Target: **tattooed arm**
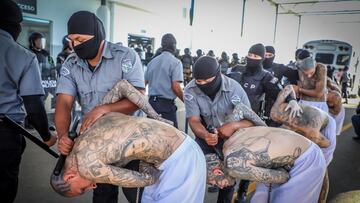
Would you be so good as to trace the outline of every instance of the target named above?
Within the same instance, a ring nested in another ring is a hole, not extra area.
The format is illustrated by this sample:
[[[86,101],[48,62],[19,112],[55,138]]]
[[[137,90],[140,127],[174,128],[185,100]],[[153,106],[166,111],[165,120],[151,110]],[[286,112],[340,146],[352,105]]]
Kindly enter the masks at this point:
[[[137,106],[142,110],[151,118],[165,122],[173,126],[173,122],[167,120],[162,118],[161,117],[152,107],[148,102],[145,96],[138,90],[134,87],[126,80],[120,80],[112,89],[111,91],[106,94],[104,98],[103,97],[102,105],[114,103],[124,98],[126,98],[136,105]]]
[[[338,92],[341,93],[341,89],[340,88],[331,78],[327,77],[327,87],[329,90],[333,90]]]
[[[154,184],[159,178],[160,172],[155,170],[149,170],[145,173],[141,173],[136,171],[105,164],[99,160],[87,165],[78,165],[79,174],[83,177],[91,181],[98,183],[105,183],[115,185],[132,188],[137,187],[143,187]]]
[[[244,119],[245,119],[252,122],[255,126],[267,126],[265,122],[254,112],[247,106],[242,103],[240,103],[236,105],[232,113],[226,118],[227,122],[231,122],[240,121]]]
[[[286,103],[286,99],[289,95],[294,98],[296,98],[294,89],[293,89],[292,85],[287,85],[278,95],[278,97],[271,110],[270,117],[275,121],[279,122],[283,122],[284,118],[282,117],[287,114],[284,112],[284,106],[281,105]]]
[[[242,179],[247,180],[264,183],[270,183],[281,184],[287,182],[290,177],[289,173],[284,170],[276,170],[258,167],[250,165],[248,167],[244,168],[233,168],[228,170],[229,175],[233,177],[237,177]]]

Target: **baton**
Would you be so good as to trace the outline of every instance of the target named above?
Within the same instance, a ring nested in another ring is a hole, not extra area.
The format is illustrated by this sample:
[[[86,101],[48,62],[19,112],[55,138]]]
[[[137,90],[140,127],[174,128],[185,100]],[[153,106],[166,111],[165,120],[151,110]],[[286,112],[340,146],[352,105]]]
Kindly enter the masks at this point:
[[[213,149],[221,161],[224,161],[224,156],[222,152],[223,151],[220,151],[217,147],[216,149],[216,145],[212,147],[214,148]],[[215,133],[215,127],[211,125],[210,124],[207,128],[207,130],[211,133]]]
[[[60,174],[63,167],[65,163],[66,157],[68,156],[61,154],[59,158],[53,171],[53,175],[58,176]],[[74,140],[77,136],[76,130],[78,126],[80,119],[80,117],[78,116],[76,116],[73,123],[69,133],[69,138],[72,140]]]
[[[60,157],[59,156],[56,152],[49,148],[49,146],[44,143],[36,137],[33,135],[22,126],[6,115],[0,116],[2,117],[0,118],[10,126],[15,129],[21,134],[23,135],[34,143],[41,148],[47,152],[51,155],[56,158]]]

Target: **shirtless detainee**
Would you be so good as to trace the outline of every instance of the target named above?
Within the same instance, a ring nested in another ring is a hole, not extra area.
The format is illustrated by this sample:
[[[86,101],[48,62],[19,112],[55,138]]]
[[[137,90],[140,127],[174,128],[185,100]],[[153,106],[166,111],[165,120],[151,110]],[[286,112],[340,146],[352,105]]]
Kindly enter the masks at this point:
[[[142,202],[162,202],[166,203],[171,202],[203,202],[205,193],[206,175],[206,165],[204,156],[200,148],[193,139],[171,126],[162,122],[142,117],[133,117],[118,113],[109,113],[100,118],[86,131],[75,140],[75,145],[66,160],[64,168],[60,176],[52,176],[51,183],[53,189],[61,195],[70,197],[80,195],[92,188],[96,187],[96,183],[105,183],[127,187],[145,187],[142,197]],[[141,160],[149,165],[139,172],[126,169],[122,167],[132,160]]]
[[[303,203],[316,202],[318,200],[326,167],[326,163],[321,151],[318,146],[295,132],[286,129],[265,127],[250,127],[236,131],[224,144],[223,152],[225,159],[223,164],[218,160],[216,155],[207,155],[208,166],[208,180],[221,186],[236,179],[245,179],[258,182],[256,190],[251,202],[274,202],[278,203],[299,202]],[[219,168],[226,172],[224,173],[219,173]]]
[[[340,135],[345,117],[345,109],[342,104],[341,90],[335,82],[328,77],[327,80],[327,97],[326,101],[329,109],[329,114],[335,119],[336,125],[336,135]]]
[[[315,143],[322,148],[326,148],[330,146],[330,142],[325,136],[321,134],[320,130],[325,127],[328,123],[328,117],[327,113],[317,108],[311,106],[305,105],[300,104],[302,111],[302,115],[292,118],[290,116],[290,112],[285,110],[287,105],[286,98],[290,95],[294,96],[295,93],[291,85],[288,85],[279,93],[278,97],[271,110],[271,118],[275,121],[283,124],[282,127],[288,129],[292,130],[306,137]]]

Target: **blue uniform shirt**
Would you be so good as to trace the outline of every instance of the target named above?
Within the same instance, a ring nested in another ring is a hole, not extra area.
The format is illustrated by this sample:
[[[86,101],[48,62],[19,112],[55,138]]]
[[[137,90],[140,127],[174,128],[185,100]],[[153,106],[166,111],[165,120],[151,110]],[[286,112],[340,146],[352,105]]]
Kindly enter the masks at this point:
[[[151,60],[148,65],[147,70],[145,76],[145,80],[148,81],[149,87],[149,96],[158,96],[162,98],[169,99],[175,99],[176,96],[171,87],[173,81],[178,81],[183,82],[183,69],[181,61],[169,52],[165,51],[158,56]]]
[[[23,108],[23,101],[21,96],[36,95],[44,95],[44,91],[42,86],[38,63],[35,55],[18,44],[14,40],[10,34],[0,28],[0,114],[5,114],[18,122],[23,122],[26,114]]]
[[[85,114],[92,110],[97,105],[101,103],[104,96],[112,89],[114,85],[122,79],[125,79],[135,87],[141,88],[145,88],[144,79],[144,75],[139,57],[135,51],[123,46],[109,42],[105,42],[102,56],[99,63],[93,71],[90,70],[87,61],[79,58],[75,53],[69,56],[62,66],[59,79],[56,94],[61,93],[73,96],[77,96],[83,112]]]
[[[226,116],[232,113],[234,108],[236,104],[241,103],[245,104],[250,108],[250,103],[247,96],[245,92],[239,83],[232,79],[226,76],[222,75],[222,82],[221,87],[219,91],[216,95],[213,101],[199,89],[194,80],[191,81],[186,87],[184,91],[184,100],[186,111],[186,117],[188,118],[193,116],[202,117],[207,125],[211,125],[215,127],[219,127],[225,123]]]

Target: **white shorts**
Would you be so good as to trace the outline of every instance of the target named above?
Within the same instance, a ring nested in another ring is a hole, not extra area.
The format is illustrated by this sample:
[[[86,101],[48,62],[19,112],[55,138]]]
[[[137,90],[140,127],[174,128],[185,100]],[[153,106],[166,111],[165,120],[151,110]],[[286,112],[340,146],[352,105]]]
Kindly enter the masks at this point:
[[[145,186],[142,198],[143,203],[195,203],[200,203],[204,201],[206,186],[206,163],[204,155],[198,144],[189,136],[187,135],[183,142],[168,159],[163,162],[159,168],[162,172],[158,181],[155,185]]]
[[[310,147],[295,161],[294,165],[289,173],[290,177],[287,183],[279,184],[271,184],[271,191],[269,194],[269,186],[262,183],[257,183],[257,185],[255,193],[251,200],[251,203],[267,203],[269,198],[271,203],[290,203],[294,202],[299,203],[317,203],[318,201],[323,182],[324,177],[326,169],[326,163],[323,155],[319,147],[315,144],[311,143]]]
[[[327,165],[331,162],[333,158],[333,154],[335,150],[336,146],[336,123],[334,119],[329,115],[328,107],[326,102],[317,102],[302,100],[300,100],[299,103],[301,104],[310,106],[318,108],[328,113],[329,122],[325,128],[321,130],[321,132],[330,142],[330,146],[326,148],[321,148],[321,149],[323,152]]]
[[[330,113],[329,112],[328,106],[326,102],[320,102],[310,101],[304,100],[300,100],[299,103],[301,104],[310,106],[318,108],[326,112],[326,113]]]
[[[345,108],[342,106],[340,113],[338,115],[334,115],[330,113],[329,114],[335,119],[336,125],[336,134],[338,137],[341,133],[341,132],[343,125],[345,117]]]

